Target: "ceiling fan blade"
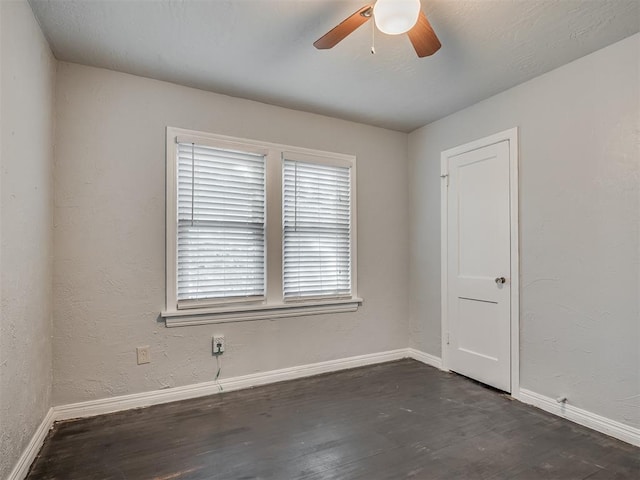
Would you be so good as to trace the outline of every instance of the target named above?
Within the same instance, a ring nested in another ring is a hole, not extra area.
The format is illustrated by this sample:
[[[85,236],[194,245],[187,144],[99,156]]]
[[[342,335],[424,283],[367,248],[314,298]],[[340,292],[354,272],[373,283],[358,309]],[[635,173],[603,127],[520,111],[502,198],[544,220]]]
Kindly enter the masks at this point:
[[[333,47],[367,21],[372,17],[372,5],[368,5],[363,7],[347,18],[319,39],[313,44],[317,49],[329,49]]]
[[[417,23],[408,33],[409,38],[418,56],[421,57],[430,56],[440,49],[441,44],[429,22],[425,15],[421,10]]]

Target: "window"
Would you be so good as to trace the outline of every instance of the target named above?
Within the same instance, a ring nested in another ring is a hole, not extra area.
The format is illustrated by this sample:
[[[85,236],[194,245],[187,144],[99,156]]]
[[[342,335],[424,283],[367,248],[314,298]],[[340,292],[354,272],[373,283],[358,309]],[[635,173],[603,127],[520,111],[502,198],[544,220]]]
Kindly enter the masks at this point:
[[[265,290],[265,176],[264,155],[212,148],[192,143],[179,143],[177,157],[178,168],[177,263],[177,297],[178,307],[198,306],[221,299],[239,299],[264,298]]]
[[[185,325],[351,311],[355,311],[361,301],[356,295],[355,160],[353,156],[336,154],[168,128],[167,133],[167,222],[166,308],[163,314],[168,326]]]
[[[351,220],[350,197],[350,168],[344,166],[324,165],[284,159],[283,199],[284,218],[283,249],[283,264],[284,300],[313,297],[334,296],[351,296],[351,266],[350,243]]]

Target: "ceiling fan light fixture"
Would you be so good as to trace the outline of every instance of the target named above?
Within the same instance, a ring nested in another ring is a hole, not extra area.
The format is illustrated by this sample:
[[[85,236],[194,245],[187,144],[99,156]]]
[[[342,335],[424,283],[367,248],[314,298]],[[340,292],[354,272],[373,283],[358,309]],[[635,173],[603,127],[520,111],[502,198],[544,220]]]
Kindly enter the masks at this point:
[[[377,0],[373,8],[374,20],[378,29],[385,34],[394,35],[402,34],[408,32],[417,22],[421,7],[420,0]]]

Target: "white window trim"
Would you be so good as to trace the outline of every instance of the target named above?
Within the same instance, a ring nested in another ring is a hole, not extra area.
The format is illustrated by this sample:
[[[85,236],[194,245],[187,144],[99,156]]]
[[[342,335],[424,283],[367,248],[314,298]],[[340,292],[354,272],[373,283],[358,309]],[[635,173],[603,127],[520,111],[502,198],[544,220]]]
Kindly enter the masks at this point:
[[[171,127],[166,128],[166,267],[166,299],[165,308],[161,313],[167,327],[221,323],[334,313],[353,312],[364,302],[357,294],[357,257],[356,156],[322,151],[298,147],[194,131]],[[232,148],[264,154],[266,158],[266,231],[265,235],[266,275],[265,279],[266,289],[265,297],[252,301],[225,300],[197,308],[177,309],[176,279],[177,271],[177,249],[176,152],[177,144],[185,142],[211,146],[217,148]],[[351,166],[351,216],[352,220],[351,235],[351,297],[319,298],[283,302],[282,286],[282,170],[285,154],[288,159],[298,159],[330,164]]]

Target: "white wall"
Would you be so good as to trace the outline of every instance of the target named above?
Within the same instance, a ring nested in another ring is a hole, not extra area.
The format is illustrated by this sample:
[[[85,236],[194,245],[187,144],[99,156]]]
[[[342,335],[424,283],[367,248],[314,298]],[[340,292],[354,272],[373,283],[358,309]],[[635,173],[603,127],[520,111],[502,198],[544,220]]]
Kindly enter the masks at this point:
[[[0,5],[1,80],[0,191],[0,260],[0,478],[6,478],[51,405],[52,357],[51,348],[52,216],[53,124],[55,61],[27,3],[2,1]]]
[[[58,68],[55,191],[54,275],[55,321],[54,352],[54,404],[61,404],[212,380],[216,361],[210,354],[212,333],[224,333],[227,343],[222,374],[226,377],[405,347],[408,342],[408,248],[407,135],[373,127],[224,96],[134,76],[62,62]],[[157,318],[164,305],[164,241],[165,131],[166,125],[357,155],[358,169],[358,286],[365,305],[353,313],[167,329]],[[136,366],[135,346],[151,345],[151,364]]]
[[[413,132],[409,137],[410,179],[410,238],[411,260],[410,330],[413,347],[440,356],[440,151],[516,126],[520,126],[521,304],[521,386],[552,398],[565,394],[573,405],[634,426],[640,426],[640,256],[639,252],[640,200],[640,106],[639,99],[640,35],[636,35]]]

